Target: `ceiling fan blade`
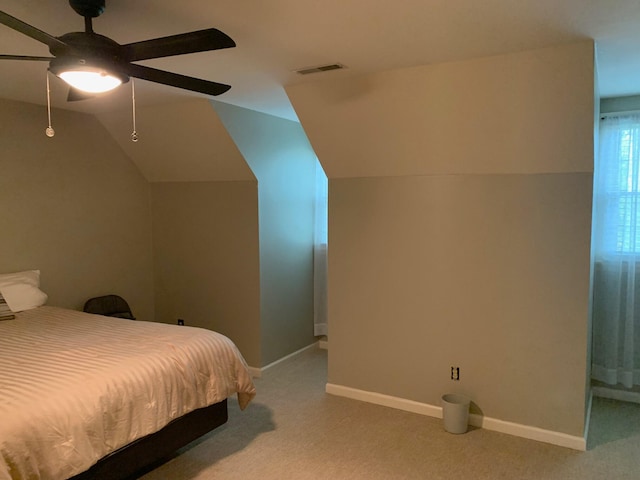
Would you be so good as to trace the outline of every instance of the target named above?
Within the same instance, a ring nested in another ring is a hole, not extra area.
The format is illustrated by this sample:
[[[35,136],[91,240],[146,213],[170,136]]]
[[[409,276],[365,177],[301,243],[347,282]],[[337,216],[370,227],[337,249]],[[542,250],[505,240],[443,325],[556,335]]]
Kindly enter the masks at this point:
[[[97,95],[89,93],[70,87],[68,93],[67,102],[71,102],[85,100],[93,98]]]
[[[42,61],[49,61],[54,59],[56,57],[44,57],[34,56],[12,55],[0,55],[0,60],[19,60]]]
[[[152,68],[135,64],[129,64],[127,68],[127,72],[130,76],[158,83],[214,96],[219,95],[229,90],[231,86],[224,84],[199,79]]]
[[[224,33],[214,28],[143,41],[124,45],[121,47],[122,55],[128,62],[185,54],[236,47],[236,43]]]
[[[51,48],[66,48],[69,46],[57,38],[42,31],[0,10],[0,23],[5,25],[13,29],[38,41],[47,45]]]

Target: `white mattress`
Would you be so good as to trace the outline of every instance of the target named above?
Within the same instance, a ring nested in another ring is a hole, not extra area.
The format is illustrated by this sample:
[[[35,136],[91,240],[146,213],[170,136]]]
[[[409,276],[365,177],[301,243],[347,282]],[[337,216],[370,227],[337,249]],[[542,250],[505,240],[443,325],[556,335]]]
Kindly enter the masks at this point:
[[[88,469],[102,457],[141,437],[159,430],[172,420],[198,408],[213,404],[237,393],[241,408],[245,407],[256,393],[245,362],[235,346],[226,336],[204,329],[106,317],[46,306],[16,314],[16,320],[0,321],[0,479],[65,479]]]

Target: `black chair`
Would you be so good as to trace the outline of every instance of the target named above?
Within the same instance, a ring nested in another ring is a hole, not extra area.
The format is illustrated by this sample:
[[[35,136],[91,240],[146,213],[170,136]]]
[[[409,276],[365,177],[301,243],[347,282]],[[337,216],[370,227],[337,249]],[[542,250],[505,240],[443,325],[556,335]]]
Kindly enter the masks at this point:
[[[83,312],[101,315],[121,318],[135,320],[135,319],[127,302],[121,297],[117,295],[108,295],[88,299],[83,308]]]

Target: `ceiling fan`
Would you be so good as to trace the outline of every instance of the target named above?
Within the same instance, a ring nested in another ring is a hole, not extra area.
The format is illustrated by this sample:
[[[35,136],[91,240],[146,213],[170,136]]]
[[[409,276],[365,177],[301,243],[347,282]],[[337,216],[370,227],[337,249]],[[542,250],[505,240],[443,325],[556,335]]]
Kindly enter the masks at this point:
[[[132,77],[210,95],[219,95],[230,89],[230,85],[195,78],[132,63],[136,61],[235,47],[235,42],[223,32],[213,28],[121,45],[105,36],[94,33],[91,19],[103,14],[105,7],[105,0],[69,0],[70,7],[85,19],[85,31],[67,33],[59,37],[52,36],[0,10],[0,23],[5,25],[48,46],[52,57],[12,55],[0,55],[0,60],[49,61],[49,71],[61,78],[71,86],[68,101],[78,100],[111,90],[128,81]]]

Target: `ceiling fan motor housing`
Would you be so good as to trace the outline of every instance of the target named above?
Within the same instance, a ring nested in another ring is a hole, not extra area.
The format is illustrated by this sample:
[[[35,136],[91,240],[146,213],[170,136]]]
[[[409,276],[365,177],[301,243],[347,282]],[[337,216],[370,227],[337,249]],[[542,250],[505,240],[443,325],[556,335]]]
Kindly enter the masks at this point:
[[[50,62],[50,71],[57,75],[66,69],[81,69],[88,67],[103,69],[120,78],[125,84],[130,78],[126,73],[125,63],[119,54],[120,50],[120,45],[109,38],[99,34],[83,32],[71,32],[58,37],[67,46],[63,47],[51,47],[50,51],[56,58]]]
[[[89,17],[94,18],[100,16],[104,12],[105,8],[105,0],[69,0],[70,7],[80,15],[84,17]]]
[[[98,55],[106,58],[119,59],[120,45],[116,42],[105,36],[91,32],[71,32],[56,38],[63,42],[63,45],[56,44],[50,47],[51,54],[57,57],[66,55],[81,56],[87,55],[92,56]]]

